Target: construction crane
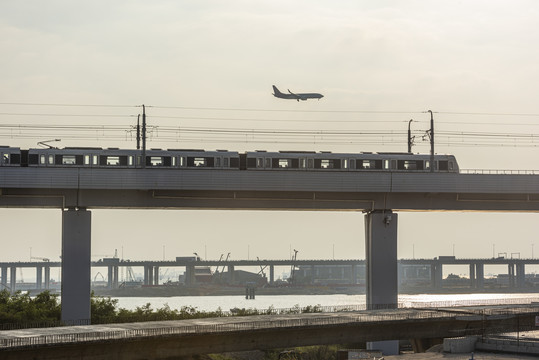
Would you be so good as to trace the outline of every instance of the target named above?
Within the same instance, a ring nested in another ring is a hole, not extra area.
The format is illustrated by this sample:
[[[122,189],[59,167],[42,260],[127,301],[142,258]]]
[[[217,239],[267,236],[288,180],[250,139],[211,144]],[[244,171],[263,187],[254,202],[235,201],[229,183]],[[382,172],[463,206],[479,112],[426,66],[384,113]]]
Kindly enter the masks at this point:
[[[230,251],[227,255],[226,259],[224,260],[225,262],[228,261],[228,260],[230,256]],[[221,273],[223,273],[226,265],[224,263],[223,265],[223,269],[222,267]]]
[[[297,256],[298,250],[294,249],[294,254],[292,258],[292,263],[290,273],[289,282],[292,283],[294,282],[294,273],[295,263],[297,259]]]
[[[262,275],[265,279],[266,275],[264,271],[267,267],[267,265],[264,266],[260,265],[259,264],[260,270],[257,274],[262,274]],[[259,257],[257,257],[257,261],[260,261]]]

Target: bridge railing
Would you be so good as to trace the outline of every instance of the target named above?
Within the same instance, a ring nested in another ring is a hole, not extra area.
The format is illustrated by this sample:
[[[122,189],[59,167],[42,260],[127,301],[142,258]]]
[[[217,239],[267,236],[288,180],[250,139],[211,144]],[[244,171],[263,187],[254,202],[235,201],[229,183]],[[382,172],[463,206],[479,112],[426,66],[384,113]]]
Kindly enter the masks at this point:
[[[458,171],[462,174],[495,174],[516,175],[539,175],[539,170],[509,170],[489,169],[461,169]]]
[[[250,331],[264,329],[321,326],[364,323],[362,324],[427,319],[489,320],[489,317],[498,318],[502,316],[515,318],[520,316],[532,314],[539,314],[539,304],[511,309],[504,308],[490,309],[471,308],[464,311],[453,311],[446,309],[426,309],[405,311],[397,309],[360,312],[353,312],[339,316],[316,314],[288,319],[272,320],[268,318],[261,320],[213,323],[209,324],[193,324],[182,321],[172,322],[166,327],[154,325],[158,327],[119,330],[102,328],[98,331],[88,331],[87,327],[76,327],[70,328],[68,333],[30,336],[26,334],[18,338],[15,333],[8,337],[0,338],[0,350],[4,348],[25,348],[46,345],[59,345],[63,344],[97,342],[116,340],[131,340],[156,337],[192,334],[204,334],[220,332],[227,332]],[[491,332],[516,331],[515,327],[507,328],[494,326],[490,329],[472,329],[476,332],[480,330],[484,333]],[[533,325],[517,323],[518,330],[527,330]],[[464,333],[455,335],[464,335],[468,329],[463,329]]]

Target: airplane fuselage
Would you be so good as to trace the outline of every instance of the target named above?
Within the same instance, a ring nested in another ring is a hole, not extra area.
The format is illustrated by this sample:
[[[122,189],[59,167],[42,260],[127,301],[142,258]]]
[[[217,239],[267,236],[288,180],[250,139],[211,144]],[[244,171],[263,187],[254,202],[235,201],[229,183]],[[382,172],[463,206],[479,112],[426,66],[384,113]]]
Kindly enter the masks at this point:
[[[319,99],[325,96],[319,93],[293,93],[289,90],[288,89],[288,94],[280,92],[277,87],[273,84],[273,88],[274,92],[273,95],[278,98],[287,99],[291,99],[295,100],[300,101],[300,100],[305,101],[309,99]]]

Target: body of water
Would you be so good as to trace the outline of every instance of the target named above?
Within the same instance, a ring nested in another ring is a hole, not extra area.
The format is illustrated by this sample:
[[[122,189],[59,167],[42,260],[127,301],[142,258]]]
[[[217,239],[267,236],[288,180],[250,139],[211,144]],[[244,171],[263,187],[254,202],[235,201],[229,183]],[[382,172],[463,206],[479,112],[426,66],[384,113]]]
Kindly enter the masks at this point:
[[[335,306],[364,305],[366,301],[365,295],[353,295],[336,294],[332,295],[260,295],[253,299],[245,299],[245,296],[188,296],[166,297],[117,297],[119,307],[131,310],[149,303],[153,310],[167,305],[172,309],[179,309],[184,306],[192,306],[201,311],[214,311],[220,308],[224,311],[228,311],[233,308],[240,308],[264,310],[270,307],[278,309],[291,308],[297,306],[303,307],[316,305],[325,306]],[[399,302],[407,307],[424,305],[445,306],[461,303],[465,305],[499,304],[510,303],[515,303],[523,301],[534,301],[539,302],[539,294],[523,293],[507,294],[503,293],[487,294],[429,294],[399,295]]]

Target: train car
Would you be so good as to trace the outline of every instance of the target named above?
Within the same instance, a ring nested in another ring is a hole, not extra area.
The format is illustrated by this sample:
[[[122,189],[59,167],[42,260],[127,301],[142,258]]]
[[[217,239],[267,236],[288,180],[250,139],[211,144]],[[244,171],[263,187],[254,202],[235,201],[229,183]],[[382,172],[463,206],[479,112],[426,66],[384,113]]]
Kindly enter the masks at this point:
[[[430,172],[431,155],[403,153],[372,153],[368,152],[360,153],[303,152],[287,151],[276,152],[256,151],[246,153],[246,170],[266,170],[339,171],[378,171],[405,172],[409,171],[420,172]],[[455,157],[451,155],[434,155],[434,172],[458,172],[459,170]]]
[[[0,166],[61,167],[116,168],[141,168],[190,169],[194,170],[215,169],[266,171],[342,171],[431,172],[431,158],[429,154],[391,153],[374,153],[370,152],[354,153],[342,153],[303,151],[282,151],[278,152],[256,151],[241,153],[224,150],[208,151],[197,149],[147,149],[143,160],[142,150],[112,148],[82,147],[58,149],[54,148],[21,150],[17,147],[0,146]],[[459,172],[458,163],[453,155],[434,155],[434,172]]]
[[[22,155],[21,149],[17,147],[0,146],[0,166],[5,167],[18,167],[23,166]]]
[[[35,167],[78,167],[101,168],[139,168],[143,166],[147,168],[162,168],[211,169],[215,168],[224,169],[239,169],[239,156],[238,152],[221,151],[187,150],[172,150],[152,149],[146,150],[144,161],[141,150],[134,150],[114,148],[68,148],[61,149],[52,148],[44,149],[29,149],[28,154],[28,166]]]

